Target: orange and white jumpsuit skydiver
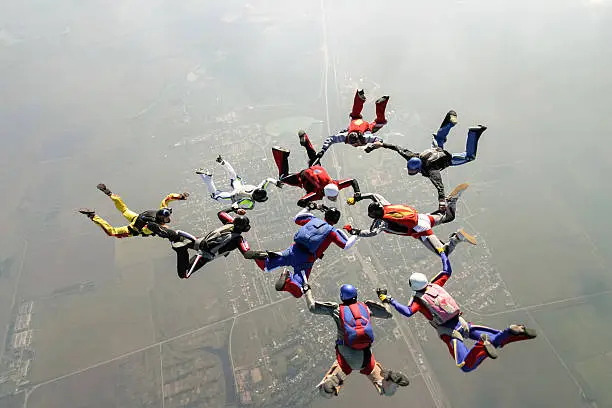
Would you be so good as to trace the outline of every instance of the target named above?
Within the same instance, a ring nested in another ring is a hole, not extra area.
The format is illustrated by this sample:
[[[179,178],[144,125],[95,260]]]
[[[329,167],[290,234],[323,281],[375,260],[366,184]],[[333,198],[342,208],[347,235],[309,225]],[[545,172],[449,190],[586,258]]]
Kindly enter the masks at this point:
[[[386,106],[390,96],[383,96],[375,102],[376,112],[376,119],[372,122],[367,122],[362,119],[362,111],[366,98],[363,89],[358,89],[355,94],[351,113],[349,114],[350,120],[349,127],[331,136],[324,140],[321,150],[316,155],[315,161],[321,159],[325,153],[333,144],[342,143],[348,144],[355,147],[363,146],[377,142],[382,143],[382,138],[373,135],[382,128],[387,122],[385,115]]]
[[[377,293],[381,302],[391,304],[397,311],[406,317],[410,317],[420,311],[437,331],[440,338],[447,346],[451,356],[455,361],[456,365],[464,372],[469,372],[474,370],[488,357],[495,359],[497,355],[496,349],[502,348],[509,343],[536,338],[536,331],[521,325],[513,324],[502,331],[484,326],[476,325],[464,319],[457,303],[443,287],[451,276],[452,272],[450,262],[443,252],[441,256],[443,267],[442,272],[429,282],[423,273],[413,273],[409,279],[409,284],[414,293],[408,305],[404,305],[389,296],[386,289],[377,289]],[[469,350],[464,343],[467,338],[477,341]]]
[[[476,239],[461,229],[450,235],[448,242],[444,244],[432,231],[434,226],[454,221],[457,201],[469,184],[464,183],[457,186],[447,198],[448,203],[444,213],[438,210],[432,213],[426,214],[419,213],[415,208],[406,205],[396,204],[390,204],[385,198],[378,194],[363,194],[360,199],[370,199],[374,201],[368,205],[368,216],[374,219],[368,231],[357,229],[348,224],[343,227],[349,234],[361,237],[372,237],[382,232],[399,235],[410,236],[420,240],[424,246],[436,254],[445,253],[449,256],[459,242],[466,241],[473,245],[477,244]],[[346,203],[353,205],[356,200],[349,198]]]
[[[107,188],[105,184],[98,184],[97,188],[109,197],[114,203],[117,209],[130,223],[120,227],[114,227],[105,220],[97,215],[93,209],[82,209],[78,211],[85,215],[104,230],[107,235],[117,238],[123,238],[135,236],[158,236],[162,238],[167,238],[173,241],[180,239],[175,231],[164,226],[170,222],[170,216],[173,210],[168,206],[171,201],[180,200],[186,200],[189,195],[188,193],[179,194],[175,193],[168,194],[162,201],[158,210],[148,210],[138,214],[128,208],[119,195],[114,194]]]
[[[326,170],[322,166],[313,163],[317,160],[317,154],[304,131],[300,131],[298,135],[300,139],[300,144],[305,147],[309,158],[309,167],[297,173],[289,174],[289,169],[288,158],[290,154],[289,150],[283,149],[279,147],[273,147],[272,150],[275,161],[279,171],[279,179],[282,183],[294,186],[300,187],[306,190],[306,194],[298,200],[297,205],[301,207],[306,207],[309,202],[320,200],[326,197],[331,201],[336,201],[340,190],[348,187],[352,187],[354,191],[354,197],[360,197],[360,190],[357,180],[351,178],[347,179],[335,180],[331,178]]]
[[[341,304],[333,302],[319,302],[314,300],[310,290],[306,290],[305,295],[307,307],[312,314],[325,315],[332,317],[337,327],[337,334],[335,350],[336,359],[318,386],[321,395],[330,398],[337,396],[347,377],[354,370],[359,370],[362,374],[366,375],[380,395],[390,396],[395,393],[397,386],[409,386],[409,378],[400,372],[384,369],[380,363],[374,358],[371,347],[374,340],[373,327],[370,317],[388,319],[393,316],[384,305],[370,301],[361,302],[357,300],[357,290],[353,285],[345,284],[340,289]]]

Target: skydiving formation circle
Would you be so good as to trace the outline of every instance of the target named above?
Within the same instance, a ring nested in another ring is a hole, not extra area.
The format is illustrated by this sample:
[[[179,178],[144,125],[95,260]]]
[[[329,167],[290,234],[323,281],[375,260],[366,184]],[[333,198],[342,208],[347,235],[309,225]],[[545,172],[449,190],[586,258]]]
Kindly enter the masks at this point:
[[[296,298],[304,297],[309,311],[314,314],[330,316],[336,323],[335,360],[317,387],[323,397],[332,398],[338,395],[349,374],[356,369],[367,377],[379,395],[390,396],[395,394],[398,388],[410,385],[408,377],[399,371],[388,369],[375,359],[372,349],[375,338],[372,318],[392,319],[391,307],[407,318],[420,312],[434,328],[460,370],[467,373],[477,369],[487,358],[498,359],[498,351],[510,343],[536,338],[535,330],[522,324],[509,324],[507,328],[499,330],[466,321],[457,302],[444,287],[453,274],[449,256],[461,242],[477,246],[477,239],[462,228],[456,229],[444,243],[434,232],[434,227],[456,221],[458,200],[469,187],[468,183],[460,183],[447,196],[441,172],[445,169],[475,161],[480,138],[488,127],[481,124],[468,128],[465,151],[453,154],[444,149],[450,130],[458,124],[458,114],[453,110],[447,111],[439,128],[433,135],[430,148],[419,153],[386,142],[377,134],[387,123],[385,112],[390,98],[386,94],[375,101],[375,119],[371,122],[364,121],[362,114],[366,100],[364,89],[357,89],[354,96],[348,127],[324,139],[321,149],[317,152],[306,131],[298,130],[298,142],[306,151],[308,167],[296,172],[289,172],[290,150],[279,146],[272,147],[272,153],[278,172],[278,177],[268,177],[256,185],[248,184],[220,154],[215,161],[227,172],[230,190],[217,189],[212,171],[201,168],[194,172],[201,177],[211,198],[228,205],[217,213],[220,225],[201,237],[169,228],[173,211],[169,202],[188,199],[189,193],[168,193],[157,209],[134,212],[103,183],[96,187],[110,199],[129,224],[113,227],[92,209],[85,208],[78,210],[111,237],[119,238],[156,236],[170,241],[172,250],[176,253],[178,278],[187,279],[207,264],[238,249],[245,259],[253,260],[257,268],[266,273],[283,267],[274,287],[278,292],[287,292]],[[431,279],[421,272],[412,273],[407,279],[413,294],[404,304],[393,298],[387,288],[376,288],[377,301],[359,301],[359,290],[349,282],[340,286],[340,303],[315,300],[309,278],[314,263],[321,260],[332,243],[342,250],[349,250],[361,238],[373,237],[382,233],[411,237],[418,240],[442,262],[442,271]],[[437,210],[424,214],[408,204],[393,204],[377,193],[362,193],[356,178],[333,176],[320,164],[324,154],[335,144],[363,147],[367,154],[381,148],[395,151],[405,160],[408,176],[420,174],[429,179],[437,190]],[[266,203],[270,184],[280,188],[286,185],[304,189],[304,194],[296,203],[300,210],[293,219],[298,228],[285,250],[252,249],[244,236],[253,226],[247,212]],[[319,202],[326,197],[331,203],[338,202],[341,191],[350,186],[354,194],[346,200],[348,205],[355,206],[368,199],[367,216],[373,220],[369,228],[358,228],[350,224],[338,227],[342,214],[337,208]]]

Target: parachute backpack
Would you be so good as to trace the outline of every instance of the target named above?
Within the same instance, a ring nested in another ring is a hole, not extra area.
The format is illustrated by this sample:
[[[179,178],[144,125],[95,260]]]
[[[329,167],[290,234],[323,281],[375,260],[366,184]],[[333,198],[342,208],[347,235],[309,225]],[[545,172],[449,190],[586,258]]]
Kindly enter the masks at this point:
[[[436,327],[443,324],[460,315],[460,309],[458,305],[449,293],[441,286],[434,284],[429,284],[423,294],[418,292],[414,295],[420,299],[431,313],[433,318],[431,324]]]
[[[354,349],[364,349],[370,346],[373,342],[374,338],[369,310],[363,302],[356,302],[349,305],[339,305],[340,320],[343,326],[344,338],[343,344]]]
[[[299,245],[307,249],[311,253],[314,255],[325,239],[334,228],[326,222],[318,218],[313,218],[298,230],[294,237],[294,242]]]

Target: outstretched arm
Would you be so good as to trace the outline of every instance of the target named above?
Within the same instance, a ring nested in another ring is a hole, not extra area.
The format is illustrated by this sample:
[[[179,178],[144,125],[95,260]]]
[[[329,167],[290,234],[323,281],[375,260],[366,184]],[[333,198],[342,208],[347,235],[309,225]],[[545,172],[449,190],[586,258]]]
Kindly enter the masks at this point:
[[[307,290],[304,295],[306,302],[308,308],[311,313],[322,315],[327,315],[332,316],[336,312],[338,308],[338,304],[333,302],[319,302],[315,301],[312,295],[311,290]]]
[[[189,195],[189,194],[185,192],[180,194],[174,193],[168,194],[162,201],[160,205],[160,208],[167,208],[169,203],[173,201],[180,200],[186,200]]]
[[[431,280],[431,284],[436,284],[440,286],[444,286],[452,274],[452,268],[450,262],[446,253],[442,252],[440,255],[442,263],[442,271]]]
[[[369,230],[362,230],[354,228],[350,225],[344,225],[344,229],[348,231],[351,235],[361,237],[371,237],[375,236],[384,231],[387,226],[386,222],[382,220],[374,220]]]
[[[277,179],[273,178],[267,178],[261,182],[257,187],[257,188],[266,189],[271,184],[273,184],[280,188],[283,185]]]
[[[371,315],[375,317],[380,318],[388,319],[393,317],[393,316],[385,305],[370,300],[366,300],[364,303],[366,304],[370,311]]]
[[[305,207],[307,206],[309,202],[322,198],[322,197],[319,193],[313,192],[309,192],[311,193],[308,193],[298,200],[297,205],[300,207]]]
[[[354,197],[357,199],[361,197],[361,194],[359,185],[356,179],[343,179],[337,181],[338,187],[341,190],[350,186],[353,188],[354,192]]]
[[[429,177],[428,177],[437,190],[438,194],[438,199],[441,203],[445,202],[446,197],[444,187],[440,170],[435,169],[437,170],[430,170],[429,173]]]
[[[357,239],[357,236],[353,235],[349,238],[344,231],[335,228],[330,234],[331,239],[334,244],[343,249],[346,250],[350,249],[355,243]]]
[[[154,222],[150,222],[145,226],[156,235],[162,238],[167,239],[173,242],[178,241],[180,237],[177,232],[169,228],[160,225]]]
[[[364,194],[361,194],[361,200],[366,199],[376,202],[384,206],[386,205],[390,205],[390,201],[389,203],[382,195],[375,193],[368,193]]]
[[[325,152],[330,148],[332,144],[341,143],[345,143],[346,139],[346,132],[341,132],[335,135],[331,136],[330,136],[324,140],[322,147],[318,155],[320,157],[322,157]]]
[[[226,212],[222,210],[217,213],[218,217],[223,224],[233,223],[234,219],[231,215]]]
[[[261,251],[251,250],[249,245],[247,241],[243,237],[239,237],[238,249],[242,254],[245,259],[267,259],[268,255],[267,251]]]
[[[419,153],[415,153],[407,149],[392,144],[382,143],[382,147],[388,149],[396,151],[399,154],[404,158],[408,160],[413,157],[417,157]]]

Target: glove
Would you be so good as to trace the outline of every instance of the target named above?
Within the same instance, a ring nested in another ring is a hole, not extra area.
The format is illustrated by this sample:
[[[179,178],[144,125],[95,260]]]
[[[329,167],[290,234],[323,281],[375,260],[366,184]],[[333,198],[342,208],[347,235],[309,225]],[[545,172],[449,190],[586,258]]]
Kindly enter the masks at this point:
[[[352,226],[348,224],[343,227],[350,235],[360,235],[358,234],[362,231],[359,229],[352,228]]]
[[[353,197],[349,197],[351,198],[348,198],[346,202],[347,202],[348,205],[355,205],[356,201],[357,200]]]
[[[446,212],[447,204],[446,199],[445,201],[444,199],[439,201],[439,206],[438,210],[443,213]]]
[[[380,147],[382,146],[382,142],[376,142],[371,144],[367,146],[366,145],[365,151],[366,153],[370,153],[371,151],[375,150]]]
[[[317,160],[318,159],[321,159],[323,157],[324,153],[323,151],[319,151],[316,155]]]
[[[275,187],[282,188],[283,184],[284,183],[280,180],[278,180],[275,185],[277,186]]]
[[[182,192],[184,193],[180,194],[179,200],[185,200],[189,197],[189,193],[187,192]]]
[[[386,303],[390,303],[390,302],[392,298],[387,295],[387,289],[385,289],[377,288],[376,291],[377,295],[381,302]]]
[[[238,209],[234,212],[236,212],[236,214],[240,215],[244,215],[246,214],[246,210],[241,208],[239,209]]]
[[[308,202],[307,204],[307,208],[310,210],[314,210],[318,209],[318,207],[317,203],[313,202]]]
[[[219,163],[223,163],[224,161],[221,155],[219,155],[216,159],[217,162]]]

